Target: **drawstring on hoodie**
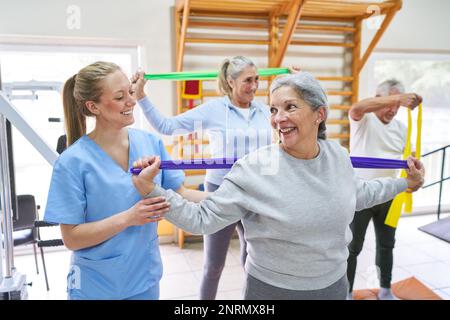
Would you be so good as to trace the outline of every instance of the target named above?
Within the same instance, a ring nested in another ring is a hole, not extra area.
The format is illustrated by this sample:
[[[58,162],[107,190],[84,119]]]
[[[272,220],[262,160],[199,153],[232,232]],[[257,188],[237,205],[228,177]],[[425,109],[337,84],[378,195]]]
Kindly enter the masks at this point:
[[[226,116],[225,114],[226,118],[225,120],[226,126],[225,124],[226,140],[226,144],[227,146],[229,142],[228,127],[228,119],[229,107],[227,104],[226,109]]]

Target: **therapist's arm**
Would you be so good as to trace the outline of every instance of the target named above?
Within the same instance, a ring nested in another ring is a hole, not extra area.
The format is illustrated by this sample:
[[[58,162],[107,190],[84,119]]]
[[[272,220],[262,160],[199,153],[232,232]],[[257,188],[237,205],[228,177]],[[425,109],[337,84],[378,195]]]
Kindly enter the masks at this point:
[[[91,247],[98,245],[111,238],[127,228],[131,226],[137,226],[161,220],[168,211],[170,205],[161,197],[157,198],[150,198],[141,200],[128,210],[116,214],[110,217],[98,221],[75,225],[63,224],[60,225],[63,241],[66,247],[70,250],[74,251]]]

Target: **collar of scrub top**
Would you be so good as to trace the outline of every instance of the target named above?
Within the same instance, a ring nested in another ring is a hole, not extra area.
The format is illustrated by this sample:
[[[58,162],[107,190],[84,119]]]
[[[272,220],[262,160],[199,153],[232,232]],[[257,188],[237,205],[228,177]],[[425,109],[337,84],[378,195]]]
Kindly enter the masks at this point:
[[[160,169],[165,170],[187,170],[222,169],[226,169],[231,168],[238,159],[236,158],[210,158],[208,159],[197,159],[161,161]],[[350,156],[353,168],[387,169],[404,169],[408,168],[406,160],[389,159],[365,157],[358,157]],[[138,176],[142,169],[137,167],[130,168],[130,173]]]

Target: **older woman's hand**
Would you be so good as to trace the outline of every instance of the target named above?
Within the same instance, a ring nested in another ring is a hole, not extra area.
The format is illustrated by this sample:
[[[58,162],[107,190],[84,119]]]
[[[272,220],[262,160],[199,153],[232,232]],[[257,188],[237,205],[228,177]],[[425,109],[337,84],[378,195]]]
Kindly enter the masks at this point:
[[[289,73],[293,74],[298,73],[301,71],[301,68],[297,66],[290,66],[289,68],[288,66]]]
[[[142,171],[137,175],[133,175],[132,178],[133,183],[140,194],[144,196],[152,192],[155,185],[153,181],[155,177],[159,172],[159,168],[161,163],[160,157],[152,156],[150,157],[144,157],[138,160],[133,163],[133,167],[138,168],[142,168]]]
[[[418,190],[424,184],[424,180],[425,170],[423,165],[421,161],[418,160],[413,157],[408,157],[407,162],[409,169],[406,170],[407,174],[407,175],[406,179],[408,183],[408,187],[407,192],[414,192]]]
[[[130,79],[134,93],[135,96],[137,100],[140,100],[146,96],[144,89],[145,85],[147,81],[144,77],[145,73],[142,71],[137,71]]]
[[[140,226],[152,222],[156,222],[164,219],[165,214],[170,211],[170,203],[166,202],[164,197],[155,197],[139,200],[134,206],[127,210],[127,226]]]

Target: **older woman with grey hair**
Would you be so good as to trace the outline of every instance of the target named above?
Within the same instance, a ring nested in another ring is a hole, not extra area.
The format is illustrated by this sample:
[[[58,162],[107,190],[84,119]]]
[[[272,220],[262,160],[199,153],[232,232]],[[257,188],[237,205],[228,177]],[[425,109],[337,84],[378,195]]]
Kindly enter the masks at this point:
[[[355,211],[387,201],[408,188],[416,191],[423,183],[424,169],[420,162],[412,158],[408,159],[408,177],[401,179],[386,178],[364,181],[356,177],[347,151],[337,143],[326,139],[324,122],[327,116],[327,97],[319,82],[305,71],[278,78],[272,83],[270,90],[271,125],[279,133],[280,143],[261,148],[237,161],[219,188],[200,203],[189,202],[170,190],[165,190],[153,184],[152,179],[158,172],[159,160],[140,159],[135,166],[147,167],[141,173],[150,184],[136,187],[144,197],[164,196],[171,205],[171,211],[164,217],[176,225],[193,233],[209,234],[241,219],[245,230],[248,254],[245,269],[247,274],[244,299],[345,299],[348,285],[346,275],[347,258],[348,254],[347,245],[352,238],[349,226]],[[262,170],[268,160],[275,161],[277,170],[267,171]]]

